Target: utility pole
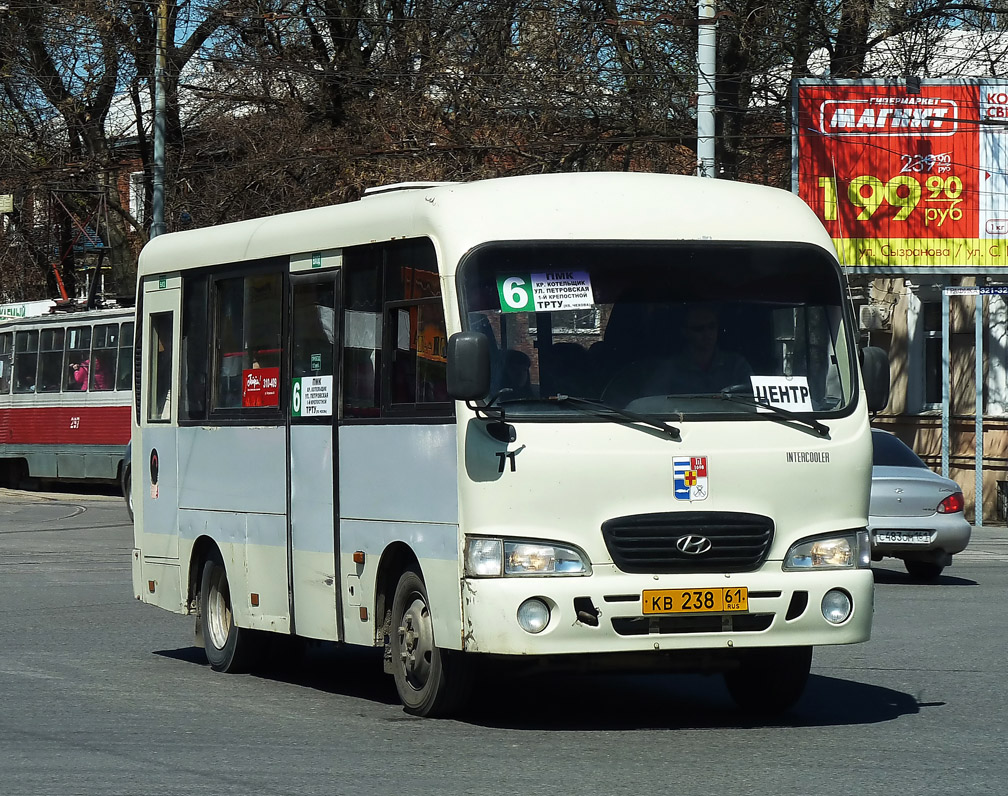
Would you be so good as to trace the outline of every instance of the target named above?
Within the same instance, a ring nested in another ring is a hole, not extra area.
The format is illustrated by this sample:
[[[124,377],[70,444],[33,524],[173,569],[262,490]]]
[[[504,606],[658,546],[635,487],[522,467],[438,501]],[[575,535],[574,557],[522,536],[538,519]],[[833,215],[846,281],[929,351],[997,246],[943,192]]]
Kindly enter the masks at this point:
[[[714,117],[715,99],[716,41],[715,0],[699,0],[698,9],[698,38],[697,51],[698,73],[697,106],[697,176],[715,178],[715,121]]]
[[[154,142],[154,152],[152,198],[152,220],[149,238],[153,238],[166,231],[164,217],[165,196],[164,190],[165,154],[165,83],[168,17],[168,0],[159,0],[155,85]]]

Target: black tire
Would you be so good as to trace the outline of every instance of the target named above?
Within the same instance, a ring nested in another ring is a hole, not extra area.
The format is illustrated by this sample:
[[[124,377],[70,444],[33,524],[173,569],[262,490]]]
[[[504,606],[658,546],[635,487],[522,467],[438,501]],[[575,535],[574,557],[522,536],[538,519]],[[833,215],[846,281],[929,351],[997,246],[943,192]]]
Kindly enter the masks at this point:
[[[393,598],[390,640],[391,666],[397,690],[406,712],[422,717],[438,717],[450,715],[459,709],[468,696],[471,686],[469,667],[463,653],[439,649],[435,644],[429,601],[424,581],[415,570],[406,570],[400,578]]]
[[[200,587],[198,620],[208,663],[214,671],[233,673],[247,671],[255,658],[259,640],[255,631],[238,627],[234,621],[229,586],[225,567],[218,557],[211,557],[204,563]]]
[[[943,565],[931,562],[909,560],[905,560],[904,564],[910,576],[916,580],[925,581],[931,581],[935,580],[940,576],[944,569]]]
[[[812,647],[788,647],[746,651],[741,658],[739,668],[724,672],[725,683],[732,698],[741,709],[747,712],[763,714],[775,714],[782,713],[793,707],[804,691],[809,676],[812,658]]]

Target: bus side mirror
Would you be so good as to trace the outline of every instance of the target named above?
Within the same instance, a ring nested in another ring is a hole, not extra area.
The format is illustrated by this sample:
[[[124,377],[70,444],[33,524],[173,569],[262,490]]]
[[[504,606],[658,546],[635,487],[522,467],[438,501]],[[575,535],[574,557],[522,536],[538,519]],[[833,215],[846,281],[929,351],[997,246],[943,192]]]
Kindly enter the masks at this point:
[[[486,336],[479,332],[470,331],[452,334],[449,339],[447,353],[447,383],[448,393],[453,399],[467,401],[485,398],[490,390],[490,363],[489,342]]]
[[[883,348],[869,346],[861,349],[861,358],[862,370],[869,412],[877,412],[882,410],[888,405],[890,390],[890,371],[888,355]]]

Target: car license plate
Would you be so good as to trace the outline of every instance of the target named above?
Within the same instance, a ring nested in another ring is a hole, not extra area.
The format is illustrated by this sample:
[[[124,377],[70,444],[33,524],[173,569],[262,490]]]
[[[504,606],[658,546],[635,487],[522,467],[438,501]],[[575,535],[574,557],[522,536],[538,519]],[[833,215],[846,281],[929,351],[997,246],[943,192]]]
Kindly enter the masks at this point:
[[[678,589],[646,590],[642,592],[642,614],[745,612],[748,611],[748,587],[720,587],[707,589]]]
[[[875,531],[875,543],[883,543],[926,544],[931,543],[932,535],[930,531],[923,530],[903,531],[890,530],[888,531]]]

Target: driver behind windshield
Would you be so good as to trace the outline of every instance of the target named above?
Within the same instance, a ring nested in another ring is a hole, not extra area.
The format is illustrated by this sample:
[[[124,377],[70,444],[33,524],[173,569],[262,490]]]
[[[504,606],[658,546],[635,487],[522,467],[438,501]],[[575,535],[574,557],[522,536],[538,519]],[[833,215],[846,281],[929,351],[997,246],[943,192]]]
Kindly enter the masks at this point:
[[[708,304],[695,304],[685,308],[671,342],[671,354],[652,361],[650,371],[641,380],[638,396],[706,394],[715,394],[724,389],[740,385],[747,389],[751,387],[750,376],[754,373],[746,359],[737,353],[722,349],[719,345],[720,320],[716,309]]]
[[[734,352],[723,350],[718,344],[720,324],[716,310],[711,305],[693,305],[686,311],[681,338],[683,345],[673,359],[672,388],[669,392],[686,393],[710,393],[738,385],[750,386],[750,378],[753,372],[748,362],[740,355]]]

